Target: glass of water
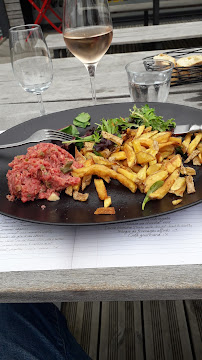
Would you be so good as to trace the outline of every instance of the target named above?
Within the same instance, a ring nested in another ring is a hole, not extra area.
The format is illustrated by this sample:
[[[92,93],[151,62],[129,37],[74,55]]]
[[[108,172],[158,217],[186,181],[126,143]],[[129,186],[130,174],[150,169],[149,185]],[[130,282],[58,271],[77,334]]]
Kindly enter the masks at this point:
[[[9,29],[10,53],[12,66],[15,78],[17,79],[22,88],[26,91],[37,95],[40,108],[40,115],[44,115],[45,113],[44,105],[42,99],[42,92],[49,88],[53,78],[53,73],[52,62],[48,48],[43,35],[40,25],[30,24],[28,25],[24,25],[13,27]]]
[[[134,102],[165,102],[167,98],[169,93],[171,77],[174,65],[172,62],[165,60],[150,60],[134,61],[126,65],[126,70],[128,78],[128,82],[129,90],[131,98]]]

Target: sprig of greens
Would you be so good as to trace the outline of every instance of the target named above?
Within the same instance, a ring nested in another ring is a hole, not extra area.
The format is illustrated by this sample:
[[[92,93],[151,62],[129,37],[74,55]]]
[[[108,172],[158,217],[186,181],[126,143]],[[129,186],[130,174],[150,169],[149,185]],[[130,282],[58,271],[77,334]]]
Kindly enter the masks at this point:
[[[90,121],[91,117],[88,113],[83,112],[81,113],[73,120],[73,124],[78,127],[85,128],[90,125]]]
[[[103,130],[104,131],[117,136],[120,137],[123,132],[128,128],[136,128],[141,125],[145,125],[147,127],[151,126],[153,130],[164,131],[168,130],[176,126],[174,119],[170,119],[166,121],[164,121],[162,116],[156,116],[155,109],[151,108],[146,104],[139,109],[135,104],[132,111],[131,109],[129,117],[125,118],[122,117],[110,119],[101,119],[100,124],[95,123],[97,126],[92,135],[80,137],[77,127],[85,128],[90,125],[90,115],[87,113],[81,113],[73,120],[73,124],[61,129],[61,131],[72,135],[75,139],[63,143],[67,144],[76,143],[81,148],[83,143],[91,141],[98,145],[103,138],[101,134]],[[108,145],[102,143],[102,147]]]
[[[142,210],[144,210],[146,203],[150,201],[149,195],[155,191],[159,188],[164,184],[164,181],[158,180],[160,181],[155,182],[150,188],[147,193],[143,201],[142,206]]]
[[[79,132],[77,128],[75,127],[77,126],[71,125],[68,126],[64,128],[60,129],[60,131],[71,135],[74,136],[80,135],[79,134]]]
[[[150,108],[147,104],[138,109],[136,105],[134,105],[133,110],[130,110],[130,116],[129,116],[132,122],[135,122],[138,126],[143,125],[147,127],[151,126],[153,130],[157,130],[161,132],[163,131],[170,130],[170,129],[175,127],[176,125],[173,118],[169,119],[165,122],[162,116],[157,116],[154,108]]]
[[[77,143],[81,144],[85,142],[91,142],[91,141],[95,143],[99,143],[99,142],[101,139],[101,133],[100,135],[97,131],[93,131],[95,132],[91,135],[84,137],[82,137],[76,136],[75,139],[73,139],[69,141],[65,141],[63,142],[64,144]]]
[[[74,125],[71,125],[65,128],[61,129],[61,131],[65,132],[74,136],[75,136],[75,139],[63,143],[69,144],[72,143],[82,143],[91,141],[95,143],[96,144],[98,144],[102,138],[102,134],[101,136],[102,131],[105,131],[111,134],[115,134],[119,137],[121,137],[121,135],[122,131],[123,131],[129,127],[133,127],[133,126],[137,127],[138,126],[129,122],[129,119],[125,119],[121,117],[119,118],[109,119],[107,120],[103,118],[100,124],[94,123],[98,126],[97,127],[93,134],[89,136],[83,137],[78,137],[79,133],[77,129]],[[77,120],[78,118],[80,116],[77,116]],[[76,123],[73,120],[74,124]],[[72,133],[70,132],[73,131]]]
[[[121,137],[121,132],[125,130],[130,127],[137,127],[139,126],[130,122],[129,123],[129,118],[125,118],[119,117],[121,118],[115,118],[106,120],[105,118],[101,119],[101,124],[94,123],[97,125],[97,131],[101,131],[100,132],[104,131],[117,136]]]
[[[68,126],[61,129],[59,130],[65,133],[69,134],[73,136],[75,136],[79,135],[79,131],[78,131],[77,127],[84,128],[85,128],[90,125],[90,120],[91,116],[87,113],[83,113],[85,112],[78,114],[77,117],[73,120],[73,124]]]

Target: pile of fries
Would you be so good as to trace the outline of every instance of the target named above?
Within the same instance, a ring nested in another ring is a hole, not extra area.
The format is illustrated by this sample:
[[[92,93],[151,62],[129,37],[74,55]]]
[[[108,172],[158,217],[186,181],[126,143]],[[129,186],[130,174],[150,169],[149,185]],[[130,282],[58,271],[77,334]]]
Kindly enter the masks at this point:
[[[69,186],[66,190],[66,194],[73,196],[74,200],[87,201],[89,194],[83,192],[93,179],[98,196],[103,202],[103,206],[95,210],[94,214],[115,214],[115,209],[112,205],[112,199],[107,193],[105,183],[109,183],[112,179],[116,179],[134,194],[138,188],[141,193],[147,193],[151,186],[158,181],[163,181],[163,185],[153,192],[149,194],[149,199],[162,199],[166,194],[170,193],[174,194],[178,197],[172,201],[173,205],[179,204],[182,200],[185,191],[190,194],[195,192],[194,179],[196,172],[194,168],[185,164],[202,165],[202,133],[188,134],[184,138],[172,136],[172,132],[168,131],[163,132],[153,131],[151,127],[146,128],[143,124],[136,129],[129,129],[120,137],[104,132],[101,135],[106,139],[111,140],[114,144],[110,150],[107,148],[96,155],[93,148],[94,143],[90,142],[86,142],[80,151],[75,147],[75,160],[83,164],[83,168],[73,169],[72,176],[80,177],[80,184],[73,187]],[[175,151],[179,147],[183,151],[184,157]]]

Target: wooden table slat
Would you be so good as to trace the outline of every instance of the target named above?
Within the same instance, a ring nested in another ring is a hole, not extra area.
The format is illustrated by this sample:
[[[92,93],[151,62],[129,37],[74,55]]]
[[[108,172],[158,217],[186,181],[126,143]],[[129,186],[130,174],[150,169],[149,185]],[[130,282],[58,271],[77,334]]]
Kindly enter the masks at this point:
[[[202,301],[193,301],[185,302],[188,316],[186,316],[183,301],[171,301],[117,302],[88,303],[84,303],[80,308],[80,317],[76,326],[72,328],[72,332],[76,339],[91,357],[94,360],[158,360],[201,360],[201,337],[199,333],[198,321],[202,313]],[[69,318],[71,318],[71,305],[67,304],[63,304],[63,312],[69,326]],[[101,309],[101,323],[98,322],[98,314]],[[88,336],[93,330],[97,336]],[[91,312],[95,303],[95,313]],[[90,332],[90,326],[94,328]],[[94,351],[88,351],[94,347]],[[79,307],[77,303],[77,312]],[[73,310],[75,306],[73,302]],[[95,321],[93,324],[93,317]],[[194,343],[192,343],[194,337]]]
[[[70,331],[75,337],[85,352],[89,354],[92,359],[96,359],[97,357],[98,336],[99,332],[99,324],[100,308],[101,304],[98,302],[73,302],[71,303],[62,303],[62,308],[61,310],[67,321],[67,325]]]
[[[196,359],[200,359],[202,352],[202,312],[201,301],[195,301],[197,300],[189,301],[191,300],[187,300],[183,302],[185,303],[186,318],[189,329],[189,334],[191,342],[192,342],[193,350]]]
[[[201,21],[195,21],[193,22],[179,23],[158,25],[142,26],[137,26],[125,28],[115,28],[113,32],[113,37],[111,45],[134,44],[141,44],[145,43],[166,41],[184,39],[201,38],[202,34],[202,30]],[[55,33],[47,35],[46,40],[47,44],[50,50],[62,49],[66,49],[65,43],[63,39],[63,35],[58,33]]]

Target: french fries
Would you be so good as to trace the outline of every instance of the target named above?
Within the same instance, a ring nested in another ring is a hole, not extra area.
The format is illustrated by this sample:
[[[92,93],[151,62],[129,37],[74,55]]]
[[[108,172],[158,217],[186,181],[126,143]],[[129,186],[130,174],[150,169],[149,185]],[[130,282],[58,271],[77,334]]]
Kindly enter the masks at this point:
[[[179,171],[177,168],[165,181],[163,185],[157,190],[149,195],[150,199],[161,199],[167,194],[174,183],[178,177],[179,175]]]
[[[115,213],[115,208],[113,207],[99,207],[101,208],[97,208],[94,213],[96,215],[114,215]]]
[[[103,138],[110,140],[116,144],[118,145],[122,145],[123,141],[123,139],[119,137],[108,133],[104,131],[102,131],[102,134]]]
[[[194,179],[197,171],[192,167],[183,165],[191,162],[197,166],[201,166],[202,162],[202,133],[187,134],[183,140],[181,137],[174,137],[170,131],[159,132],[143,125],[135,129],[129,129],[120,137],[102,131],[102,136],[106,139],[112,140],[113,144],[111,148],[107,148],[95,154],[93,148],[92,144],[85,144],[85,148],[79,152],[75,147],[75,159],[83,165],[83,167],[73,169],[71,176],[80,177],[81,181],[79,185],[68,187],[65,192],[76,200],[83,201],[87,201],[89,195],[80,193],[79,190],[83,191],[91,184],[93,176],[96,191],[100,200],[103,201],[103,206],[96,209],[94,213],[96,215],[106,214],[111,215],[115,215],[115,208],[111,206],[113,199],[108,195],[106,185],[113,179],[118,181],[133,193],[135,193],[137,189],[146,194],[153,184],[159,181],[163,181],[163,185],[148,195],[151,200],[162,199],[169,193],[179,197],[171,201],[173,205],[179,204],[182,200],[185,191],[190,194],[195,192]],[[182,153],[188,156],[185,161],[180,154],[176,154],[176,148],[181,147]]]
[[[102,179],[94,179],[95,188],[96,188],[98,195],[98,197],[101,199],[99,200],[104,200],[108,197],[106,188]]]
[[[165,170],[160,170],[158,171],[153,174],[149,175],[146,179],[144,183],[145,187],[145,193],[147,193],[147,192],[152,185],[156,182],[160,180],[165,180],[168,176],[168,172]]]
[[[81,202],[87,201],[89,194],[87,193],[84,194],[77,191],[75,191],[74,190],[73,195],[74,200],[83,201]]]
[[[177,205],[182,202],[182,199],[175,199],[177,200],[173,200],[172,203],[173,205]]]
[[[189,175],[187,176],[186,177],[187,192],[188,194],[195,193],[195,189],[193,177],[190,175]]]

